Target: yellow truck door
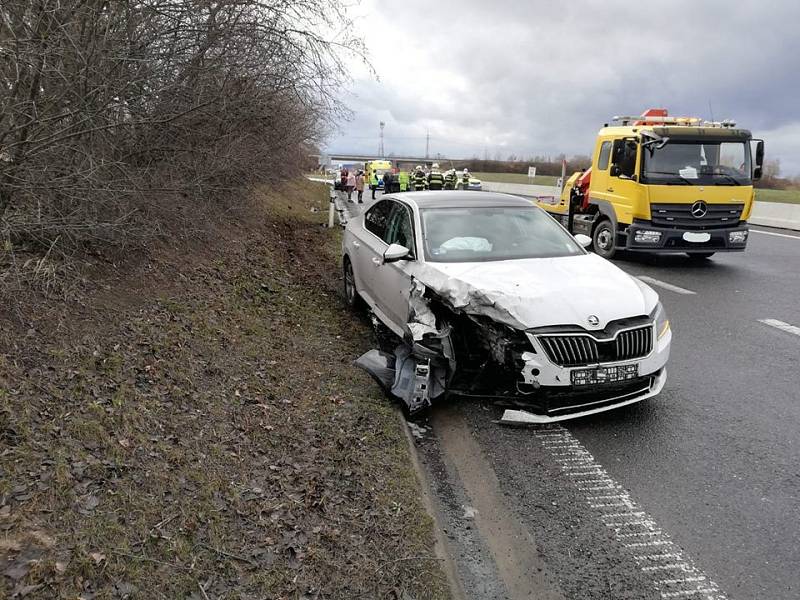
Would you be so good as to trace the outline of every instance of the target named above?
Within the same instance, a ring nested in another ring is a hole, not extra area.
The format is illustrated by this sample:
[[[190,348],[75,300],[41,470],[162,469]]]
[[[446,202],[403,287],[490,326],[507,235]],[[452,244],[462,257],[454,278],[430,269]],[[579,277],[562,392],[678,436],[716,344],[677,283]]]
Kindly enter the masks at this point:
[[[635,139],[616,139],[612,145],[611,160],[611,165],[609,170],[606,188],[607,198],[614,208],[619,223],[632,224],[632,216],[633,208],[641,188],[635,178],[638,171],[638,145]]]
[[[590,201],[596,201],[603,202],[610,201],[609,194],[614,191],[609,189],[609,168],[613,141],[609,139],[604,140],[598,140],[591,176],[589,192]]]

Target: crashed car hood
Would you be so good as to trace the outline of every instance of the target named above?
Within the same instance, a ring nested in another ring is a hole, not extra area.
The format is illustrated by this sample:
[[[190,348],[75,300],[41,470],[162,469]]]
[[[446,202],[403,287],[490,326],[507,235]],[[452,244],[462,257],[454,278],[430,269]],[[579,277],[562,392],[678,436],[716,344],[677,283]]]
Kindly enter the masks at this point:
[[[459,308],[470,314],[484,315],[519,329],[527,329],[555,325],[579,325],[588,329],[603,329],[610,321],[651,313],[658,301],[658,296],[651,288],[630,276],[611,263],[593,254],[578,256],[464,263],[418,262],[407,263],[412,276],[446,300],[455,308]],[[592,314],[599,319],[598,326],[591,327],[586,320]]]

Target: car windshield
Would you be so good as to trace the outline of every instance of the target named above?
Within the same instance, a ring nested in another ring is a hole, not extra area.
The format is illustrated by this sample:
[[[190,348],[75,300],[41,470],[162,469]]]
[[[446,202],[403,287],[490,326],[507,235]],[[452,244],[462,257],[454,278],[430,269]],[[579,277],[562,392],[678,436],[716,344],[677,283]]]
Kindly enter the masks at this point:
[[[751,185],[751,164],[749,144],[743,142],[671,141],[659,149],[654,147],[648,148],[643,152],[643,167],[642,171],[644,183],[668,185]]]
[[[464,262],[571,256],[583,254],[583,250],[575,240],[544,211],[532,205],[528,207],[484,207],[423,209],[421,213],[426,260],[433,262]]]

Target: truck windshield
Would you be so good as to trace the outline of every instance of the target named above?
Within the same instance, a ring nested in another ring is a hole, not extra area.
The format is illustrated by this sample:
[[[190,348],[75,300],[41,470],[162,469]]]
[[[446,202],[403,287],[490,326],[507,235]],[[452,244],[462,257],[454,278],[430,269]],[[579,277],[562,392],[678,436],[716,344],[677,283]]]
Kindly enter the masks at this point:
[[[648,148],[643,152],[642,183],[668,185],[751,185],[751,160],[749,143],[738,142],[678,141],[673,139],[660,149]]]
[[[533,258],[572,256],[585,253],[577,242],[542,209],[531,207],[486,207],[427,209],[421,211],[426,260],[433,262],[477,262]]]

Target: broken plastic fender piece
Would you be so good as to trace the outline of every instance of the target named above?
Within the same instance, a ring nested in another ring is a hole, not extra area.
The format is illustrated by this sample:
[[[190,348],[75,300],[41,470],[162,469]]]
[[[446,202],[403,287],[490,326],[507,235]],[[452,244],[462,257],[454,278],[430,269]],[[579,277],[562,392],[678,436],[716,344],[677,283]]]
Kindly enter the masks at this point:
[[[396,375],[395,370],[395,356],[373,349],[364,354],[354,361],[355,365],[367,371],[385,391],[389,391],[394,384]]]

